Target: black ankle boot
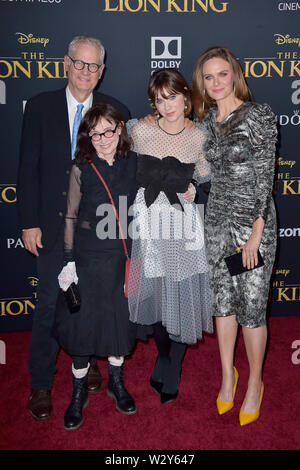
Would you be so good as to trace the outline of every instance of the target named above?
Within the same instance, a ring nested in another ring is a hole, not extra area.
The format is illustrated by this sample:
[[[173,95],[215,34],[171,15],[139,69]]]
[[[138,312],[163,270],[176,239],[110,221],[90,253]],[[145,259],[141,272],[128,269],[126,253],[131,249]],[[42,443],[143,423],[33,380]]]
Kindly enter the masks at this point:
[[[164,405],[173,401],[177,398],[179,390],[179,386],[181,374],[182,363],[187,347],[187,345],[183,343],[177,343],[173,341],[171,343],[171,358],[170,365],[165,376],[165,380],[161,392],[161,403]]]
[[[154,391],[158,394],[160,394],[163,386],[163,382],[157,381],[155,381],[151,376],[150,378],[150,385]]]
[[[64,416],[64,428],[67,430],[75,430],[79,428],[82,424],[84,420],[83,412],[83,408],[87,406],[89,401],[88,396],[87,384],[87,380],[88,376],[78,379],[73,375],[73,390],[72,399],[70,404]]]
[[[160,394],[164,384],[164,380],[165,374],[170,362],[169,357],[164,357],[158,356],[151,376],[150,379],[150,385],[155,392],[159,394]]]
[[[175,400],[178,396],[179,392],[179,386],[181,374],[181,367],[175,367],[171,365],[166,376],[166,379],[164,384],[161,390],[160,397],[161,395],[161,404],[164,405],[170,403]]]
[[[178,391],[175,391],[177,392],[170,394],[172,393],[166,393],[162,391],[161,390],[161,395],[160,393],[161,399],[161,404],[164,405],[170,403],[176,399],[178,395]]]
[[[128,392],[125,387],[123,381],[123,374],[122,367],[118,366],[112,366],[109,362],[108,367],[109,379],[107,391],[108,396],[115,399],[116,403],[116,407],[121,413],[129,415],[136,413],[136,409],[134,400]]]

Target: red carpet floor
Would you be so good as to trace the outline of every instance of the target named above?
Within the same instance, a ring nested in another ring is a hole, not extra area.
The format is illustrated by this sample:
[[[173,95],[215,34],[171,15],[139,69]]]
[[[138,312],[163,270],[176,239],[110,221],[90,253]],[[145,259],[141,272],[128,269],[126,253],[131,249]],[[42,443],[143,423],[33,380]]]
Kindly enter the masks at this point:
[[[126,416],[116,411],[114,401],[106,395],[107,372],[106,361],[98,360],[104,381],[102,392],[90,396],[90,402],[85,411],[85,421],[82,427],[76,431],[64,431],[63,426],[63,417],[71,396],[72,386],[70,358],[62,351],[58,358],[58,368],[52,393],[54,410],[51,420],[46,422],[37,422],[29,414],[27,407],[30,385],[30,379],[27,369],[27,355],[30,338],[30,332],[1,334],[0,339],[6,343],[6,364],[0,364],[0,449],[5,450],[192,450],[295,450],[300,448],[300,364],[293,364],[292,357],[300,359],[300,355],[292,347],[293,342],[300,339],[300,317],[271,317],[269,323],[270,337],[264,373],[265,391],[260,420],[241,428],[238,421],[238,414],[246,389],[248,370],[243,340],[240,334],[237,349],[236,364],[240,377],[234,408],[224,416],[218,416],[215,403],[220,383],[220,365],[216,336],[205,335],[203,342],[189,348],[185,357],[179,398],[171,404],[161,406],[159,398],[149,386],[149,379],[156,356],[154,343],[151,338],[148,343],[139,343],[131,359],[126,361],[125,370],[126,385],[135,398],[138,410],[136,415]]]

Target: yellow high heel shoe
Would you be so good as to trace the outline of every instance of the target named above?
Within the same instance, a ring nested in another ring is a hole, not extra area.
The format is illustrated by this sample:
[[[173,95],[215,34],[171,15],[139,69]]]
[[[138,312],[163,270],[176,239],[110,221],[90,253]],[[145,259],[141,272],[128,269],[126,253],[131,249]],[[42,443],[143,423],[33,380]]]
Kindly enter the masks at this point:
[[[245,413],[241,408],[239,415],[239,419],[241,427],[242,426],[250,423],[258,419],[260,414],[260,409],[264,392],[264,385],[262,382],[261,388],[260,399],[258,409],[253,413]]]
[[[233,408],[234,404],[234,399],[238,382],[239,376],[238,372],[234,366],[235,378],[235,382],[233,388],[233,394],[232,401],[228,402],[225,402],[220,399],[218,394],[216,403],[219,414],[221,415],[227,412]]]

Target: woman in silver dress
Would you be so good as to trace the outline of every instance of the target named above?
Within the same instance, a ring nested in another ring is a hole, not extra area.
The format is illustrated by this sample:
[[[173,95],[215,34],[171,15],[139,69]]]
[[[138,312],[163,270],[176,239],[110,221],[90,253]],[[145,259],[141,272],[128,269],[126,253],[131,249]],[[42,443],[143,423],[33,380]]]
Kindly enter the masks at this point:
[[[244,425],[258,419],[264,388],[262,377],[262,369],[267,340],[266,311],[270,278],[275,257],[276,243],[276,215],[272,194],[275,160],[275,148],[277,133],[275,116],[268,105],[262,105],[250,102],[250,93],[245,81],[238,61],[228,49],[219,47],[211,47],[201,55],[196,64],[193,77],[193,95],[195,111],[208,132],[205,148],[205,155],[211,166],[211,188],[208,201],[205,223],[206,241],[208,256],[213,307],[213,314],[216,318],[216,324],[222,368],[222,384],[217,400],[218,412],[222,414],[232,409],[238,378],[238,373],[234,366],[234,354],[238,325],[241,325],[250,369],[247,392],[240,411],[240,424]],[[242,249],[242,264],[248,271],[231,277],[224,259],[235,253],[237,249]],[[264,266],[255,268],[258,263],[258,249],[264,259]]]

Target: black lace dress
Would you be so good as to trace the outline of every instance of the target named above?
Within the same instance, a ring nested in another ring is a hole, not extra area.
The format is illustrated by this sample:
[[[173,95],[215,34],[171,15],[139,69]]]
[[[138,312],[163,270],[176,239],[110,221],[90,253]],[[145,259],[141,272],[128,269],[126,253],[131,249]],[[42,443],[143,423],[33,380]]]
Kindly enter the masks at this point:
[[[136,326],[129,321],[128,301],[124,294],[125,260],[123,245],[114,213],[106,190],[91,166],[87,164],[74,164],[71,171],[65,229],[65,260],[75,260],[79,280],[78,284],[82,299],[80,311],[72,314],[68,311],[63,294],[59,295],[56,318],[56,334],[61,347],[72,355],[81,356],[124,356],[130,353],[135,344],[137,335]],[[106,182],[113,198],[121,220],[122,229],[125,234],[131,219],[127,217],[128,208],[132,205],[137,191],[136,180],[136,154],[130,151],[129,158],[117,160],[110,166],[95,155],[94,163]],[[126,243],[130,254],[131,238],[127,237]],[[109,238],[104,238],[105,234],[109,234]]]

